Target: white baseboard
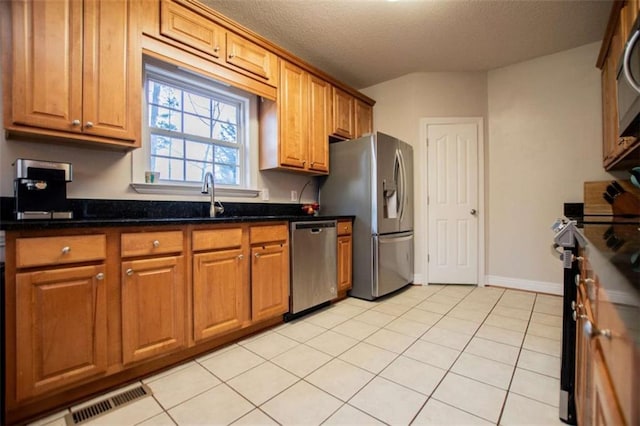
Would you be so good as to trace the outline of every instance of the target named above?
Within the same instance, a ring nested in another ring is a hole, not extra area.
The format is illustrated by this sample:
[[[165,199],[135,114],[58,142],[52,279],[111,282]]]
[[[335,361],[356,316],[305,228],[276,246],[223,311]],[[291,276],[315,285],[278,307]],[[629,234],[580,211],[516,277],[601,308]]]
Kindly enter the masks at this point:
[[[423,278],[422,274],[414,274],[413,283],[413,284],[417,285],[421,285],[424,284]]]
[[[488,275],[485,278],[486,285],[491,285],[514,289],[538,292],[556,295],[563,295],[563,283],[536,281],[516,278]]]

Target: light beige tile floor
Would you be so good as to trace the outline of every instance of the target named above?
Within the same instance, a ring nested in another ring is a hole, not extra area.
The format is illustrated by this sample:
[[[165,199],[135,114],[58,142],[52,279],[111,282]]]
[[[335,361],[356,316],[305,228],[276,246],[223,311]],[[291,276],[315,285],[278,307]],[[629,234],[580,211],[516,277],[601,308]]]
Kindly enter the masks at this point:
[[[264,332],[143,380],[153,390],[154,395],[95,419],[88,424],[113,425],[203,425],[224,424],[247,425],[341,425],[516,424],[543,425],[562,424],[558,418],[561,329],[561,297],[488,287],[452,286],[411,286],[397,294],[372,302],[349,298],[322,310]],[[39,420],[38,425],[64,425],[66,410]]]

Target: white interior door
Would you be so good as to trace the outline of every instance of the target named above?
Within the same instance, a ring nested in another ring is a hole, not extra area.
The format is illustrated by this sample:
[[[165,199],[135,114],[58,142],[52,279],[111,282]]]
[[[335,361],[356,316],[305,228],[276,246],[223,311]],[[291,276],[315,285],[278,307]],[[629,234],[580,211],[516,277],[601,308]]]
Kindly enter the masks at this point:
[[[478,125],[474,123],[461,123],[457,124],[430,124],[427,129],[428,145],[427,151],[428,161],[428,282],[448,284],[478,284],[478,222],[479,218],[478,205]]]

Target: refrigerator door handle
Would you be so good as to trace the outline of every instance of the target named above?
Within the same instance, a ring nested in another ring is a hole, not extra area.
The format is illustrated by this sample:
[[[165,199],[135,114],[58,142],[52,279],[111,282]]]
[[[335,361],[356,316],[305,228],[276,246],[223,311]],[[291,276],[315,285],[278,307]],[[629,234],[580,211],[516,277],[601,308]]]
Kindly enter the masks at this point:
[[[380,243],[391,242],[395,242],[393,243],[408,241],[413,239],[414,237],[413,233],[409,234],[411,235],[401,236],[379,236],[378,239]]]
[[[399,208],[399,220],[401,223],[404,218],[406,203],[406,196],[407,198],[406,190],[406,171],[404,162],[404,158],[400,149],[397,149],[396,154],[396,161],[398,162],[399,170],[399,174],[398,178],[399,182],[399,194],[398,198]]]

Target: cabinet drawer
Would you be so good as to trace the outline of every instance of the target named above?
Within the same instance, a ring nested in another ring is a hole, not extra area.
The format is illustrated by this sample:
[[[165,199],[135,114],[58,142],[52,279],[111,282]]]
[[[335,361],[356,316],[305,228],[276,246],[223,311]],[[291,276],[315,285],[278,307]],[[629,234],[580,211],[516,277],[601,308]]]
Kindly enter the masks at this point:
[[[82,236],[67,236],[51,237],[29,238],[18,238],[16,241],[16,264],[17,268],[21,268],[47,265],[72,263],[101,260],[106,259],[106,239],[105,235],[84,235]]]
[[[182,252],[183,248],[183,235],[181,231],[168,231],[164,232],[156,232],[126,233],[121,235],[121,256],[125,257]]]
[[[202,16],[168,0],[162,0],[161,5],[160,33],[165,36],[210,55],[217,59],[224,55],[225,29],[213,23]]]
[[[285,224],[279,224],[275,225],[255,226],[250,228],[250,244],[257,244],[269,242],[282,241],[286,241],[288,238],[288,226]]]
[[[194,251],[211,250],[239,247],[242,245],[242,228],[232,228],[209,230],[194,231],[192,234],[192,247]]]
[[[352,233],[352,222],[350,221],[338,221],[337,225],[338,229],[337,228],[338,235],[351,235]]]

